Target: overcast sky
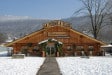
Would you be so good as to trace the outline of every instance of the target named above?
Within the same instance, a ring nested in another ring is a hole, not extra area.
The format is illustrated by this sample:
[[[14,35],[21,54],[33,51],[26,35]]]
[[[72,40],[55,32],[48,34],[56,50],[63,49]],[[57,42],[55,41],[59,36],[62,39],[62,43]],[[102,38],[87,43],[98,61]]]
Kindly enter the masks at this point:
[[[29,16],[34,18],[43,19],[58,19],[71,17],[74,12],[75,11],[77,10],[82,6],[80,2],[78,1],[80,0],[0,0],[0,15],[6,15],[21,16]]]

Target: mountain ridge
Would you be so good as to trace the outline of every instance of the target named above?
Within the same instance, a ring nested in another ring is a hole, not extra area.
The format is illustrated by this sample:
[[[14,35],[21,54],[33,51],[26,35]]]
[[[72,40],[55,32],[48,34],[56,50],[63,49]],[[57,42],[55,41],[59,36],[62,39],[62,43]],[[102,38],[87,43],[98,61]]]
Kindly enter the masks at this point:
[[[0,33],[2,33],[13,39],[14,37],[19,38],[29,34],[40,29],[41,29],[43,24],[48,22],[52,20],[46,19],[41,19],[33,18],[26,16],[0,16]],[[74,29],[80,32],[84,33],[88,35],[91,35],[91,33],[89,33],[90,26],[89,23],[89,17],[87,16],[82,16],[80,17],[73,17],[62,19],[60,20],[64,20],[63,21],[71,23],[73,29]],[[104,27],[101,32],[102,32],[104,33],[100,35],[103,35],[100,37],[100,39],[105,41],[108,42],[111,40],[112,40],[112,36],[108,35],[110,36],[104,36],[108,33],[106,32],[110,32],[112,31],[111,27],[112,29],[112,26],[108,27]],[[105,38],[101,38],[102,36]]]

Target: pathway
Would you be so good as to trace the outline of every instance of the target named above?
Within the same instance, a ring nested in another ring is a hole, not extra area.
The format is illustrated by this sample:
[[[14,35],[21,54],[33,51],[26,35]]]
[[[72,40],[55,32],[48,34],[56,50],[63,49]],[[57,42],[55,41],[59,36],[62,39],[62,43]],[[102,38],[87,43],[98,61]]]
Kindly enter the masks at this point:
[[[43,64],[39,70],[37,74],[38,75],[61,75],[57,62],[55,57],[46,57],[46,58]]]

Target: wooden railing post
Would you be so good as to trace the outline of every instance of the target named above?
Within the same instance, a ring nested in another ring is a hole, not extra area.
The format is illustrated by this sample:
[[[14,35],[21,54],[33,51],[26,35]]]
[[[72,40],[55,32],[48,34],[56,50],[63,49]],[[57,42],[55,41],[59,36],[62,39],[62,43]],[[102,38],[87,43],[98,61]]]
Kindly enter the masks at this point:
[[[42,57],[45,57],[45,51],[42,51]]]
[[[59,57],[59,52],[57,52],[57,57]]]

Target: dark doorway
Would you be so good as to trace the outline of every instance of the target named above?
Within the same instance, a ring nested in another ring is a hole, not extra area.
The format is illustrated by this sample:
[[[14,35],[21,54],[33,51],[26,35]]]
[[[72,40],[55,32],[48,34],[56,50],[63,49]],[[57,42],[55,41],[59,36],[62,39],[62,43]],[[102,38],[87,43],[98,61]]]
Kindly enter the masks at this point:
[[[46,56],[51,56],[49,57],[54,56],[55,56],[56,52],[56,50],[55,46],[46,46]]]

